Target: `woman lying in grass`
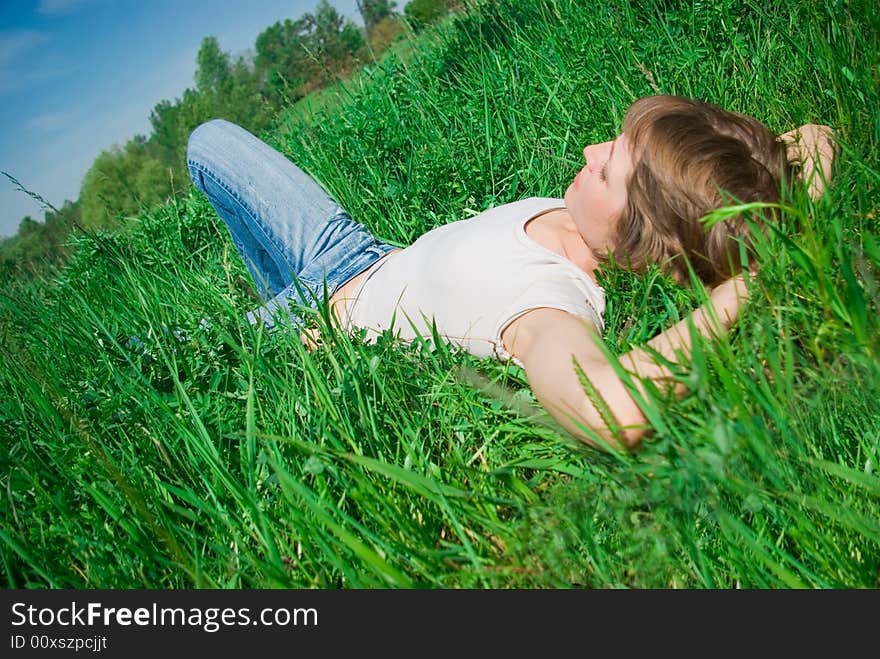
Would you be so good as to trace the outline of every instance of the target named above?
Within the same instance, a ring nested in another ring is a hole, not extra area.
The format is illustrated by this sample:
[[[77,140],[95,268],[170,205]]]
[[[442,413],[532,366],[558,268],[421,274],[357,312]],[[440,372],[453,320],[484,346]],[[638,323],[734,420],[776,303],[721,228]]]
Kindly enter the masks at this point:
[[[657,262],[681,282],[688,282],[692,271],[711,292],[710,301],[642,347],[620,357],[620,364],[633,374],[663,384],[674,380],[655,352],[674,362],[691,348],[690,322],[705,337],[723,332],[736,318],[747,291],[740,264],[740,243],[749,244],[748,220],[738,215],[708,227],[699,220],[709,212],[732,203],[776,202],[798,166],[806,173],[811,195],[818,196],[829,173],[834,146],[827,126],[806,125],[779,138],[756,120],[705,103],[672,96],[653,96],[633,102],[616,139],[584,148],[585,163],[562,198],[530,198],[492,208],[474,217],[430,230],[404,250],[379,241],[353,219],[312,179],[275,150],[234,124],[218,119],[199,126],[190,136],[187,157],[192,179],[222,217],[266,304],[248,315],[250,321],[273,325],[281,319],[297,330],[304,330],[295,305],[315,307],[326,300],[343,329],[365,328],[370,339],[389,328],[404,341],[434,333],[477,356],[511,360],[523,367],[537,399],[566,430],[590,444],[635,447],[649,430],[645,416],[600,345],[605,299],[595,273],[609,260],[638,272]]]

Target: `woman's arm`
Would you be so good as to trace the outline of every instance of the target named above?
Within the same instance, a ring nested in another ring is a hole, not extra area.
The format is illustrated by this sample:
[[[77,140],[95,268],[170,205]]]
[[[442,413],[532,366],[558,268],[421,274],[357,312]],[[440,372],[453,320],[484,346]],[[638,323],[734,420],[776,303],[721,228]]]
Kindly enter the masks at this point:
[[[834,139],[832,130],[828,125],[806,124],[780,135],[780,139],[786,144],[788,159],[790,163],[799,167],[800,171],[800,177],[808,187],[811,198],[815,200],[821,196],[827,184],[831,179],[833,163],[836,155],[837,144]]]
[[[593,326],[590,333],[584,320],[560,310],[542,308],[525,314],[504,331],[503,340],[508,350],[522,361],[531,387],[541,405],[571,434],[592,445],[598,445],[580,426],[589,427],[605,442],[614,447],[635,448],[651,430],[642,411],[596,342],[601,341]],[[640,379],[649,379],[662,388],[674,383],[675,393],[680,396],[686,392],[684,384],[675,381],[668,367],[657,362],[653,353],[658,352],[674,364],[680,359],[679,353],[688,358],[692,347],[688,320],[705,338],[720,335],[734,322],[746,294],[744,278],[740,275],[720,285],[713,290],[709,301],[689,316],[649,341],[646,348],[635,349],[619,357],[620,364],[636,377],[633,381],[643,395],[644,391]],[[607,411],[598,410],[587,394],[574,364],[575,362],[607,405]]]

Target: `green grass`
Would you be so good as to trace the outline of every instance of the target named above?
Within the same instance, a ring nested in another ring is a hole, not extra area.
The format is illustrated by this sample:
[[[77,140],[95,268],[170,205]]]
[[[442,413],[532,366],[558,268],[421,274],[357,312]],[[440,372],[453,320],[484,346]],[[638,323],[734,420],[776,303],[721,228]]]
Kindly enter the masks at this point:
[[[335,91],[334,101],[279,117],[278,131],[265,137],[322,181],[357,219],[388,240],[406,244],[428,229],[528,195],[560,196],[577,168],[583,144],[613,137],[631,100],[656,91],[694,96],[758,117],[779,132],[808,121],[835,126],[842,148],[833,186],[817,204],[799,192],[787,201],[782,223],[762,245],[762,267],[749,303],[729,338],[696,344],[691,365],[679,373],[691,393],[678,402],[649,396],[657,433],[637,455],[605,454],[573,445],[536,406],[521,369],[473,358],[434,340],[403,347],[384,335],[374,346],[333,331],[324,313],[315,315],[326,343],[310,354],[292,334],[256,332],[242,317],[253,304],[245,270],[212,208],[198,194],[145,215],[126,232],[78,238],[76,254],[50,284],[11,284],[0,298],[0,431],[6,439],[0,462],[0,567],[6,587],[429,587],[877,588],[880,584],[880,459],[878,290],[880,251],[878,221],[880,69],[877,11],[867,2],[612,2],[583,9],[574,1],[505,0],[473,9],[446,23],[411,55],[387,57]],[[614,269],[604,275],[609,298],[605,339],[615,354],[644,341],[688,312],[699,297],[652,272],[641,278]]]

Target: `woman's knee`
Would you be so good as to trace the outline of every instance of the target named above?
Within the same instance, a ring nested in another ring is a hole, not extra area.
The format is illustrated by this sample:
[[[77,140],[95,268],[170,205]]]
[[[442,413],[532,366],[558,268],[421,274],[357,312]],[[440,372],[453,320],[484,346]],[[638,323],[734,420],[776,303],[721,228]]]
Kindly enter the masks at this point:
[[[190,134],[187,144],[187,162],[198,162],[231,137],[238,128],[235,124],[223,119],[213,119],[198,125]]]
[[[223,154],[227,152],[231,144],[242,129],[235,124],[223,119],[213,119],[199,125],[191,132],[187,142],[186,161],[192,181],[196,187],[205,192],[202,176],[206,170],[214,171],[223,158]]]

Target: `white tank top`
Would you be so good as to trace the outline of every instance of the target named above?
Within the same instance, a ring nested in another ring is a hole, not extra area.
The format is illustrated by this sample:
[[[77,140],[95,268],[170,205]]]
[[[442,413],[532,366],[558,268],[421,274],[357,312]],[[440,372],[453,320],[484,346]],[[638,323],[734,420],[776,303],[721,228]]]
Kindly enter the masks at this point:
[[[540,245],[525,233],[525,224],[532,218],[546,211],[565,207],[563,199],[534,197],[490,209],[471,218],[450,223],[425,233],[406,249],[387,255],[374,265],[354,291],[342,324],[348,329],[358,327],[367,329],[367,340],[372,341],[384,330],[391,329],[398,338],[409,342],[418,336],[431,338],[433,321],[440,336],[478,357],[491,357],[522,364],[504,349],[500,333],[516,318],[535,308],[546,307],[563,310],[592,322],[602,332],[605,305],[604,290],[583,271],[566,258]]]

